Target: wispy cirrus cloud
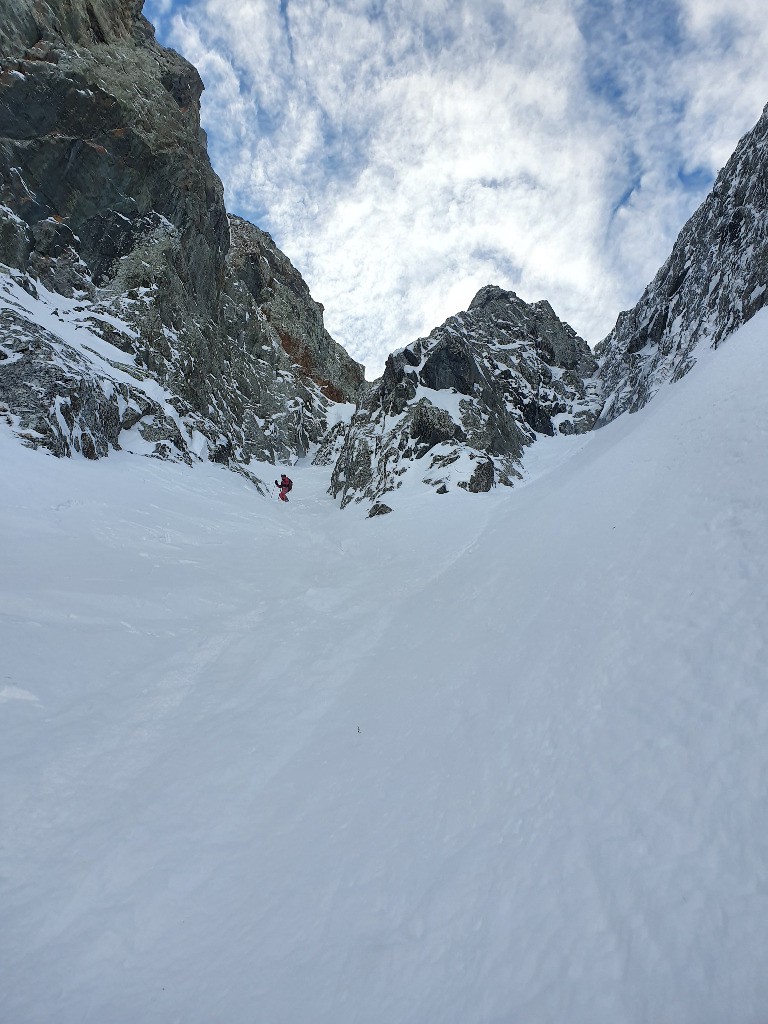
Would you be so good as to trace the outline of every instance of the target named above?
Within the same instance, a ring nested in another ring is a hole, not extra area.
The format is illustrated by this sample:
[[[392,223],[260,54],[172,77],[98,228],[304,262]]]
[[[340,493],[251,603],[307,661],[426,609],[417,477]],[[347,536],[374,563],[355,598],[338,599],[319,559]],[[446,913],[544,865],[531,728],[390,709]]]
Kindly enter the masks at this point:
[[[412,340],[468,304],[478,287],[493,281],[531,301],[543,297],[592,344],[609,331],[619,310],[633,303],[668,252],[677,232],[711,185],[715,173],[768,99],[767,30],[757,0],[649,0],[639,5],[629,0],[410,0],[186,0],[152,0],[145,6],[162,42],[174,46],[197,65],[206,84],[202,110],[213,163],[225,184],[228,206],[270,231],[324,304],[329,331],[377,375],[388,352]]]

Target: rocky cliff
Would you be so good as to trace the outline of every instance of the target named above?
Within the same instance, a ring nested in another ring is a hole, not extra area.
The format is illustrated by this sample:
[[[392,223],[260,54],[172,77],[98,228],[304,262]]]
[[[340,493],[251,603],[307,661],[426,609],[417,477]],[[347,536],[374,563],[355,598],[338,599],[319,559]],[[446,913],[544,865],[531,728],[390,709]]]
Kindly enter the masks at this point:
[[[768,105],[755,127],[742,138],[730,160],[718,175],[711,193],[683,228],[670,256],[633,309],[620,315],[613,331],[596,349],[606,402],[598,423],[606,423],[624,412],[640,409],[666,380],[677,380],[693,366],[695,347],[705,344],[715,347],[768,302]]]
[[[298,273],[265,233],[225,212],[221,183],[210,166],[198,115],[202,83],[195,69],[176,53],[159,46],[138,2],[69,0],[56,5],[0,0],[0,260],[15,273],[17,285],[45,307],[44,328],[15,285],[6,287],[0,401],[28,440],[63,455],[75,449],[96,458],[121,445],[121,432],[137,428],[160,455],[190,459],[202,453],[244,469],[252,460],[281,461],[303,453],[324,434],[328,403],[355,400],[363,382],[363,370],[324,331],[321,310]],[[85,329],[111,346],[110,365],[94,356],[94,345],[79,345]],[[119,400],[119,383],[130,389]]]
[[[442,326],[388,358],[383,377],[366,389],[350,425],[329,436],[317,456],[319,462],[333,463],[330,491],[345,505],[353,500],[374,500],[402,485],[407,474],[414,474],[441,494],[455,486],[474,491],[488,491],[496,482],[507,485],[519,477],[523,450],[538,434],[573,433],[590,429],[600,409],[600,394],[592,379],[597,366],[586,343],[558,318],[546,300],[529,305],[512,292],[488,285],[475,296],[468,310],[448,319]]]

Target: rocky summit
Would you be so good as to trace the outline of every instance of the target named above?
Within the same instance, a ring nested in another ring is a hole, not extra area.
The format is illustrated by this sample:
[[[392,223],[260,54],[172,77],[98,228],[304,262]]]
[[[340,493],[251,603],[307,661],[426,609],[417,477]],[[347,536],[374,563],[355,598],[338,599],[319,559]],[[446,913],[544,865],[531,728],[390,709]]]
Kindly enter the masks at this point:
[[[575,433],[591,429],[600,409],[600,393],[593,380],[597,365],[586,343],[558,318],[547,301],[528,304],[513,293],[491,285],[478,291],[468,310],[448,319],[443,325],[388,358],[382,378],[367,387],[341,441],[331,434],[318,454],[317,462],[332,462],[331,493],[341,496],[342,506],[353,500],[374,500],[402,485],[405,474],[413,472],[440,494],[456,486],[475,492],[487,491],[497,483],[509,485],[519,476],[523,450],[538,434]]]
[[[768,293],[768,107],[719,175],[710,195],[682,230],[671,254],[634,309],[621,314],[613,331],[593,352],[545,301],[531,303],[493,285],[480,289],[467,310],[390,356],[381,379],[366,385],[363,370],[325,331],[322,305],[314,300],[300,274],[266,232],[225,210],[221,183],[211,167],[200,121],[202,82],[194,66],[158,44],[139,0],[0,0],[0,420],[26,444],[59,455],[99,459],[119,449],[188,462],[210,459],[248,476],[259,486],[270,465],[308,457],[328,468],[330,491],[343,506],[360,501],[383,513],[391,507],[381,499],[411,478],[442,495],[455,487],[479,493],[520,479],[525,448],[542,435],[582,433],[642,407],[664,383],[687,373],[701,344],[717,345],[765,304]]]

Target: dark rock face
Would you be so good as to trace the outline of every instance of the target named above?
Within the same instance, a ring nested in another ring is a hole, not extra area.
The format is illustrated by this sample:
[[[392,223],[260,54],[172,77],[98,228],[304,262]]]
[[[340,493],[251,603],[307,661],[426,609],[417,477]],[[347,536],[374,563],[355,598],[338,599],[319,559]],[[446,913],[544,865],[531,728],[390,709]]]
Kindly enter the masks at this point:
[[[129,4],[103,3],[97,14],[87,3],[66,8],[64,19],[49,18],[24,40],[19,35],[3,54],[3,71],[0,77],[0,199],[31,228],[48,220],[65,225],[67,243],[76,248],[97,287],[112,277],[115,262],[135,248],[137,239],[147,232],[146,217],[164,217],[179,230],[178,269],[187,286],[189,305],[207,309],[222,282],[223,261],[228,245],[228,226],[220,181],[210,167],[199,122],[199,100],[203,87],[197,71],[178,55],[157,45],[144,18],[132,18]],[[91,24],[103,26],[98,43],[92,42]],[[13,3],[2,3],[3,17]],[[51,259],[50,247],[40,255]]]
[[[695,346],[706,343],[714,347],[751,317],[768,301],[768,105],[754,128],[742,138],[734,154],[718,176],[711,193],[681,231],[670,256],[632,310],[621,314],[612,332],[596,349],[606,401],[598,424],[607,423],[625,411],[634,412],[648,402],[665,380],[677,380],[693,366]]]
[[[187,458],[193,433],[206,441],[195,449],[241,469],[253,460],[284,461],[306,452],[324,434],[329,403],[356,400],[364,372],[325,332],[319,307],[298,273],[265,233],[224,211],[222,185],[210,166],[198,116],[202,83],[196,70],[175,52],[160,48],[137,0],[63,0],[54,7],[28,0],[0,0],[0,262],[21,272],[18,280],[29,293],[37,290],[48,313],[69,318],[72,308],[55,300],[57,294],[89,309],[89,329],[125,352],[124,372],[140,374],[145,397],[153,381],[167,393],[187,428],[177,439]],[[79,434],[56,414],[56,397],[44,386],[24,398],[3,368],[0,372],[0,400],[18,414],[18,425],[48,423],[41,435],[58,455],[79,450]],[[105,368],[76,346],[80,385],[65,375],[67,393],[80,386],[83,409]],[[33,381],[62,349],[49,350],[36,332],[26,332],[25,371]],[[119,444],[119,434],[105,430],[98,419],[89,425],[95,454],[100,457]],[[156,414],[147,412],[149,434],[157,432]],[[12,316],[25,316],[10,303]]]
[[[430,334],[389,357],[382,378],[367,388],[340,446],[338,436],[318,453],[317,462],[334,462],[330,491],[346,505],[351,500],[374,500],[400,486],[405,472],[419,472],[424,482],[444,494],[449,482],[476,491],[487,491],[496,481],[508,485],[519,476],[522,452],[537,434],[572,433],[590,430],[600,407],[599,391],[592,379],[597,367],[587,345],[570,327],[559,320],[547,302],[529,304],[501,288],[489,286],[480,290],[467,311],[456,315]]]
[[[466,339],[450,335],[438,342],[425,358],[420,375],[421,383],[426,387],[436,391],[452,389],[461,395],[470,395],[475,387],[481,380],[481,374],[473,356],[471,345]]]
[[[421,398],[413,407],[410,418],[409,431],[409,436],[415,443],[416,458],[425,454],[437,445],[455,440],[460,441],[465,439],[462,429],[455,423],[448,412],[432,405],[428,398]]]

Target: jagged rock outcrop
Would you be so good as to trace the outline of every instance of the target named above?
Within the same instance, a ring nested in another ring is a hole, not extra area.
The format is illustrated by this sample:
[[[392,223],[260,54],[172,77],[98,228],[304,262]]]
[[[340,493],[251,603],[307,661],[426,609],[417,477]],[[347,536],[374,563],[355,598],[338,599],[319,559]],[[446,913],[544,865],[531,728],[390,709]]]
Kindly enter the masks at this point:
[[[26,445],[45,448],[60,458],[76,453],[95,460],[126,444],[143,454],[190,463],[194,425],[182,421],[176,408],[166,401],[151,376],[126,359],[120,348],[131,340],[112,325],[112,345],[104,346],[102,339],[87,328],[89,317],[81,317],[85,307],[72,306],[67,317],[59,313],[60,330],[67,326],[77,332],[78,342],[70,343],[39,321],[45,319],[45,305],[29,280],[11,278],[0,281],[0,415]]]
[[[441,494],[454,485],[476,492],[489,490],[495,483],[510,484],[519,477],[522,451],[538,434],[573,433],[590,430],[600,408],[599,392],[592,379],[597,367],[586,343],[558,318],[547,301],[528,304],[513,293],[491,285],[479,291],[467,311],[450,318],[442,326],[388,358],[383,377],[367,388],[349,426],[340,426],[326,440],[315,461],[333,463],[330,493],[341,496],[342,507],[353,500],[373,500],[400,486],[406,474],[412,471]]]
[[[598,423],[605,424],[626,411],[632,412],[644,406],[666,380],[680,379],[695,363],[694,349],[703,343],[715,347],[768,302],[768,105],[754,128],[741,139],[732,157],[718,175],[711,193],[683,228],[669,257],[634,308],[621,314],[612,332],[596,349],[606,401]]]
[[[363,370],[324,331],[321,306],[313,301],[303,280],[267,234],[225,212],[221,183],[210,166],[198,115],[202,83],[196,70],[176,53],[159,46],[137,0],[67,0],[52,7],[40,0],[0,1],[0,263],[21,272],[20,284],[46,307],[44,332],[19,325],[31,312],[12,300],[5,310],[18,329],[4,336],[6,359],[0,362],[0,398],[18,426],[60,455],[81,449],[85,430],[98,457],[119,446],[122,427],[106,407],[83,424],[60,417],[56,409],[98,406],[98,379],[106,367],[70,333],[71,323],[88,321],[88,330],[118,348],[123,372],[159,387],[180,417],[179,458],[203,454],[242,468],[255,461],[287,461],[306,452],[324,434],[329,403],[355,400],[363,382]],[[149,402],[143,426],[163,444],[164,414]],[[46,386],[19,389],[19,345],[28,381],[47,380]],[[46,373],[59,360],[59,373]]]

